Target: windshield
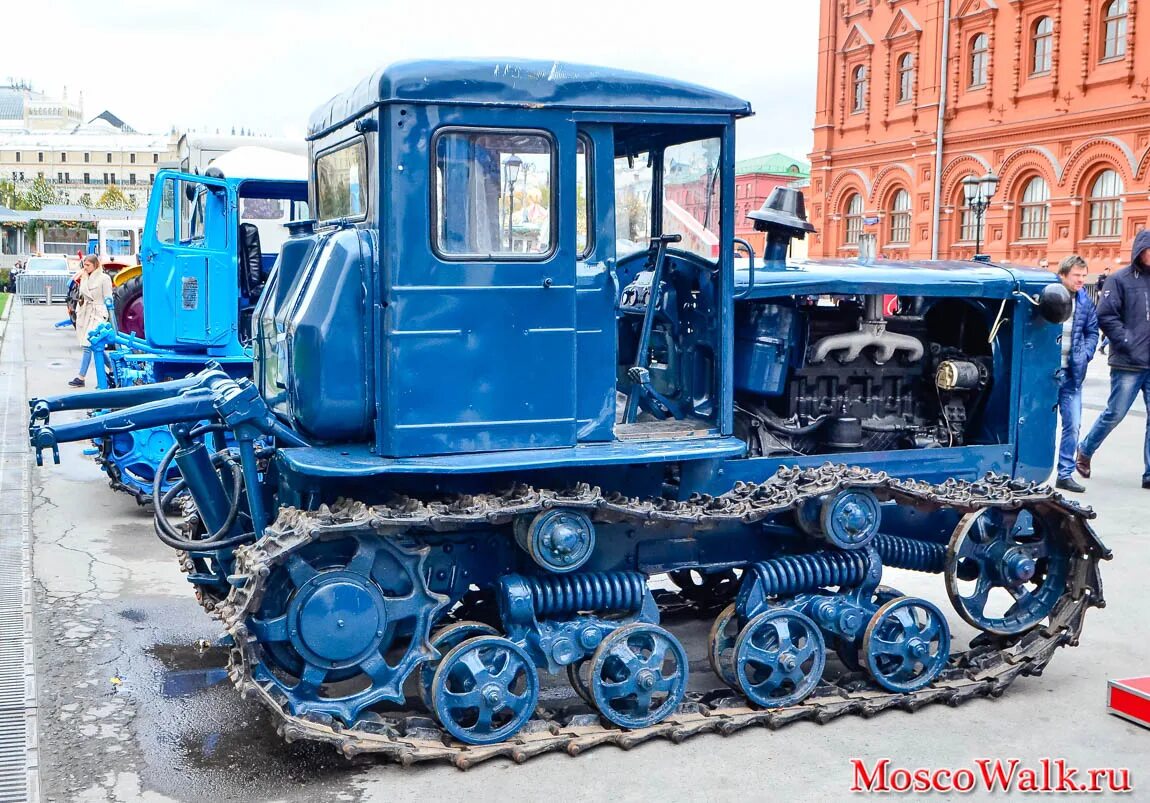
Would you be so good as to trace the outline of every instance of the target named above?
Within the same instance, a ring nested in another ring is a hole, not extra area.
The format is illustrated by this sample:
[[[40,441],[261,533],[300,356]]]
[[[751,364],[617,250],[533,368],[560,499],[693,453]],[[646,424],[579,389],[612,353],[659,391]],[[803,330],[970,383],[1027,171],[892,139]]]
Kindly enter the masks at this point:
[[[682,240],[674,246],[677,250],[687,251],[713,262],[719,260],[720,204],[722,185],[719,161],[721,142],[717,136],[670,145],[662,150],[662,191],[659,195],[655,187],[654,156],[648,151],[626,154],[615,159],[616,248],[618,258],[646,249],[650,238],[655,234],[652,217],[653,201],[658,202],[662,233],[680,235]]]
[[[30,272],[70,272],[68,267],[67,260],[62,257],[32,257],[27,260],[26,270]]]

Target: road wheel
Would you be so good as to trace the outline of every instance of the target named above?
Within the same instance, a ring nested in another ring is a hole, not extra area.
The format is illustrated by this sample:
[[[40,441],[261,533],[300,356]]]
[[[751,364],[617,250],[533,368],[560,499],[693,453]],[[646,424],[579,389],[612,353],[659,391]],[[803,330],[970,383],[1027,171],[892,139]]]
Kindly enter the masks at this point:
[[[137,276],[130,279],[115,289],[113,294],[114,304],[115,323],[118,331],[143,338],[145,334],[144,325],[143,294],[142,276]]]

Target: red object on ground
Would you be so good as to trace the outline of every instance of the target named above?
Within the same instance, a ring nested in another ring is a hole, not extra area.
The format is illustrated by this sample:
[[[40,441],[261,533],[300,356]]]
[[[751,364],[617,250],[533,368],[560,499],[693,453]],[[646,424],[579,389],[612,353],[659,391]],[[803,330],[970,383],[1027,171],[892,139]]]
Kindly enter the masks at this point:
[[[1111,713],[1150,729],[1150,676],[1108,681],[1107,710]]]

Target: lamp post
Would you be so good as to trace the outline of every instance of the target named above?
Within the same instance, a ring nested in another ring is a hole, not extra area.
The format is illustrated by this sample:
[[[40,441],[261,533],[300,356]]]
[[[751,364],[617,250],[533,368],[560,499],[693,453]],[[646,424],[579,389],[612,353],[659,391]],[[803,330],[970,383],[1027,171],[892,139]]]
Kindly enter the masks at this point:
[[[975,215],[976,242],[975,259],[979,259],[980,255],[983,217],[989,206],[999,181],[999,177],[989,170],[985,175],[980,178],[972,175],[963,179],[965,198],[969,211]]]
[[[513,250],[513,221],[512,217],[513,213],[514,187],[523,163],[522,159],[513,154],[503,163],[505,168],[508,181],[508,223],[507,227],[508,239],[508,251]]]

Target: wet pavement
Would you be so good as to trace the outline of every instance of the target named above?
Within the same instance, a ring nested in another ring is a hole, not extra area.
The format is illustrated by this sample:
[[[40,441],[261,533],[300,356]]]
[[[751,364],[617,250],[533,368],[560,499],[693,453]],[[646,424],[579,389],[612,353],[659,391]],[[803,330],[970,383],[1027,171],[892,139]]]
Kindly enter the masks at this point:
[[[1101,451],[1086,500],[1103,510],[1097,527],[1117,558],[1103,567],[1109,608],[1088,615],[1082,647],[1060,651],[1042,677],[1020,679],[1000,701],[977,701],[955,709],[931,707],[912,715],[892,712],[870,720],[848,718],[824,727],[802,722],[777,733],[755,728],[727,737],[702,735],[680,745],[657,741],[627,752],[607,746],[575,759],[559,753],[534,759],[521,767],[500,758],[464,773],[445,765],[401,768],[366,755],[350,762],[326,746],[284,742],[259,704],[242,700],[225,677],[226,651],[213,645],[220,630],[196,603],[171,551],[153,536],[149,511],[108,488],[105,478],[79,444],[61,447],[61,464],[32,472],[37,680],[40,699],[40,780],[45,801],[443,800],[448,799],[685,800],[741,798],[841,799],[849,796],[851,758],[897,757],[913,766],[968,766],[976,756],[1062,757],[1089,767],[1128,767],[1150,789],[1147,732],[1104,713],[1105,679],[1150,673],[1144,614],[1145,578],[1150,571],[1150,547],[1144,521],[1150,494],[1138,487],[1143,418],[1130,417]],[[80,353],[72,332],[51,329],[62,308],[24,307],[22,319],[29,394],[65,393]],[[923,594],[950,609],[938,578],[907,574],[894,581],[907,593]],[[700,622],[685,639],[696,679],[708,673],[702,651],[706,628]],[[1091,393],[1106,384],[1095,368]],[[956,638],[971,632],[956,626]]]

